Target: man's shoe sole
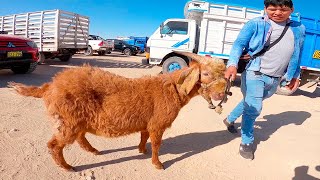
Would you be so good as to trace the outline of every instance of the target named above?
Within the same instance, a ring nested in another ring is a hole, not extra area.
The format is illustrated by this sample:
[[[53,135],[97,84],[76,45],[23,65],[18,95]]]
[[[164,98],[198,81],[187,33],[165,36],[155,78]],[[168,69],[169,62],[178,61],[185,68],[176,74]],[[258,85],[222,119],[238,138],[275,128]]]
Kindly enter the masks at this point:
[[[224,119],[223,122],[226,126],[228,131],[233,134],[239,133],[238,132],[234,125],[228,122],[227,123],[227,119]]]

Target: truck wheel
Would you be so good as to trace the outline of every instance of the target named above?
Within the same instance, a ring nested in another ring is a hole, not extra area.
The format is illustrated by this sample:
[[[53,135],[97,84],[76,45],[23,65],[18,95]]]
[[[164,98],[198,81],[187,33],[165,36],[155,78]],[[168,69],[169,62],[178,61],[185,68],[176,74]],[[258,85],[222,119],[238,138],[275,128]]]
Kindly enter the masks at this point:
[[[300,82],[298,80],[292,89],[291,90],[286,88],[284,85],[281,84],[284,84],[285,78],[282,78],[277,88],[276,94],[280,95],[289,96],[293,94],[299,87]]]
[[[129,48],[125,48],[127,49],[124,49],[123,53],[127,56],[131,56],[132,53],[130,49]]]
[[[64,55],[60,57],[59,56],[60,61],[65,62],[69,61],[71,59],[72,55],[68,54],[69,55]]]
[[[101,56],[106,54],[106,51],[98,51],[98,55],[100,55]]]
[[[91,46],[87,46],[89,47],[85,50],[84,55],[87,56],[92,56],[93,54],[93,50]]]
[[[162,67],[163,70],[161,71],[164,73],[168,73],[172,72],[176,70],[182,69],[182,68],[187,66],[187,65],[186,61],[182,58],[177,56],[172,56],[174,57],[171,57],[165,60]]]
[[[45,57],[44,53],[40,52],[39,54],[37,63],[39,64],[43,64],[44,63],[46,58]]]
[[[106,54],[111,54],[111,50],[109,51],[107,51]]]
[[[28,63],[21,66],[12,66],[11,69],[15,74],[24,74],[33,72],[36,68],[38,64],[38,62],[31,62],[33,63]]]

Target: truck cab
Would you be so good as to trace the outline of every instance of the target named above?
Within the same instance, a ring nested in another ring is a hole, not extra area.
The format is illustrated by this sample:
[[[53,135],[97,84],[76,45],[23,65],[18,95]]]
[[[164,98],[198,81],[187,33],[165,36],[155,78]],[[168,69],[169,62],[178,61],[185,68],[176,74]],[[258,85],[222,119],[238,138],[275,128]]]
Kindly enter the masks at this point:
[[[195,20],[187,19],[168,19],[160,25],[156,31],[152,34],[147,42],[147,48],[146,50],[148,62],[150,64],[158,64],[163,66],[163,71],[164,73],[173,71],[177,69],[180,69],[188,64],[189,60],[185,57],[174,53],[173,50],[178,50],[192,52],[196,52],[196,46],[197,26]]]
[[[163,22],[158,28],[150,37],[147,43],[146,54],[146,59],[142,60],[142,63],[147,64],[154,64],[162,66],[163,73],[171,72],[175,70],[180,69],[188,65],[189,59],[183,56],[175,54],[172,50],[179,51],[184,51],[196,53],[200,55],[221,58],[225,60],[229,58],[230,51],[233,43],[245,22],[252,18],[260,16],[264,14],[263,10],[232,6],[220,4],[211,3],[203,1],[197,1],[193,0],[186,3],[184,10],[185,19],[169,19]]]

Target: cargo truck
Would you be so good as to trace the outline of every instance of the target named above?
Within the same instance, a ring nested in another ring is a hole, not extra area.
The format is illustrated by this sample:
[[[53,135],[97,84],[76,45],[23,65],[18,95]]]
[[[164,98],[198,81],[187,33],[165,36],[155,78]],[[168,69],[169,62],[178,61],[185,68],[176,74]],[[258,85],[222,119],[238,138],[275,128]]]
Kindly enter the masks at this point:
[[[188,66],[190,59],[184,56],[175,53],[172,51],[186,51],[196,53],[205,56],[222,58],[226,61],[228,60],[231,48],[241,29],[246,22],[253,18],[264,15],[264,9],[259,9],[223,4],[210,3],[205,1],[200,1],[194,0],[186,3],[184,10],[185,19],[168,19],[163,22],[150,37],[147,42],[146,53],[146,59],[141,60],[143,64],[150,64],[162,66],[162,72],[167,73]],[[299,13],[293,13],[290,18],[294,21],[300,21],[306,26],[306,37],[301,58],[301,85],[311,81],[319,83],[320,59],[320,23],[318,19],[302,17]],[[292,90],[285,88],[285,80],[283,79],[279,85],[277,93],[284,95],[290,95],[298,89],[298,82]]]
[[[86,50],[88,46],[89,24],[89,17],[84,16],[71,12],[59,10],[47,10],[45,11],[41,11],[18,14],[7,15],[5,16],[0,16],[0,31],[4,31],[12,35],[16,35],[31,39],[36,43],[39,50],[39,58],[38,62],[44,62],[45,59],[52,58],[58,58],[62,61],[68,61],[77,51]]]

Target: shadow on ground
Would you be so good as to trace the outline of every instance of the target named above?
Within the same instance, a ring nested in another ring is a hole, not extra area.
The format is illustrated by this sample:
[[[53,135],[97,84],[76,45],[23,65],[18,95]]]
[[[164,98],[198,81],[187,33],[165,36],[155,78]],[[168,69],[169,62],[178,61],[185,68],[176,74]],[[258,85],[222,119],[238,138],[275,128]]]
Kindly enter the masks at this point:
[[[168,168],[175,163],[195,155],[227,143],[240,136],[239,134],[235,135],[231,134],[225,130],[223,131],[207,132],[199,133],[195,133],[185,134],[163,140],[160,151],[160,160],[162,155],[167,154],[175,154],[180,156],[165,162],[164,163],[165,168]],[[283,113],[264,116],[264,118],[267,120],[263,122],[260,121],[256,122],[256,125],[261,128],[255,129],[256,139],[258,144],[262,141],[267,141],[273,133],[282,127],[291,124],[297,125],[301,125],[305,120],[312,116],[310,113],[303,111],[289,111]],[[147,155],[140,154],[135,156],[125,157],[108,161],[97,163],[77,166],[75,170],[80,171],[87,169],[114,164],[137,159],[147,159],[151,158],[151,152],[150,143],[147,143],[148,153]],[[133,146],[124,148],[109,150],[105,150],[100,153],[107,154],[120,151],[125,151],[130,150],[137,149],[137,146]],[[239,126],[239,122],[235,125]],[[236,149],[239,147],[235,147],[235,151]],[[151,166],[151,159],[150,164]]]
[[[294,180],[320,180],[320,175],[317,177],[319,178],[309,175],[308,172],[309,167],[307,166],[298,166],[300,167],[296,167],[294,171],[295,172],[295,176],[291,179]],[[320,172],[320,165],[319,165],[314,168],[319,172]]]

